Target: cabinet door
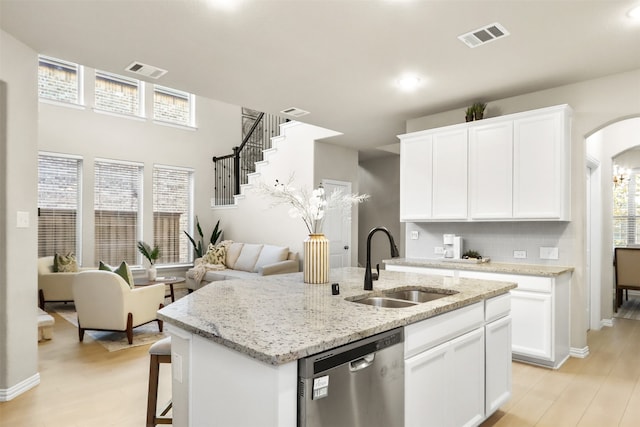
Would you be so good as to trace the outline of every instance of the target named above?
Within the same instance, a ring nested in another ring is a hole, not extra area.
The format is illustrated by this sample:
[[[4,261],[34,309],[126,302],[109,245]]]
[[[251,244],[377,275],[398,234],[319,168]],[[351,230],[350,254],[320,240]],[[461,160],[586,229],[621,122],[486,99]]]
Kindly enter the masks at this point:
[[[400,187],[400,217],[402,221],[407,221],[422,220],[431,218],[432,191],[432,137],[428,135],[421,138],[401,141]]]
[[[511,317],[507,316],[486,325],[485,330],[485,364],[486,368],[485,411],[485,416],[488,417],[502,406],[511,396],[512,373],[511,340],[512,333],[511,326]]]
[[[551,294],[512,290],[512,311],[511,309],[513,334],[512,335],[512,351],[521,355],[547,360],[552,360],[553,351],[552,330],[552,299]]]
[[[565,130],[565,122],[563,114],[557,113],[548,113],[514,120],[514,217],[522,219],[567,219],[568,201],[568,179],[567,174],[569,170],[568,151],[568,139]]]
[[[456,219],[467,220],[467,128],[433,134],[433,196],[432,215],[434,219]]]
[[[445,391],[449,387],[451,371],[447,367],[446,357],[449,344],[445,343],[405,360],[405,427],[425,426],[442,427],[449,425],[449,419],[450,415],[448,397]]]
[[[449,413],[451,421],[451,426],[476,426],[484,419],[485,407],[485,351],[484,328],[479,328],[449,342],[448,361],[447,369],[449,376],[448,395]]]
[[[512,204],[513,125],[511,121],[486,125],[474,126],[469,129],[469,188],[470,218],[475,219],[496,219],[511,218],[513,213]]]

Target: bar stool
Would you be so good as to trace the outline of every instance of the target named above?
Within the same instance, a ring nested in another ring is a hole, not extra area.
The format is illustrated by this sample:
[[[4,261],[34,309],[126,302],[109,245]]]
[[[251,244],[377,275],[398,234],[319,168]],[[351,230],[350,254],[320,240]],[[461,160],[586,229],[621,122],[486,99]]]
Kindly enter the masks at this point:
[[[160,363],[171,363],[171,337],[167,337],[153,344],[149,349],[150,359],[149,382],[146,427],[154,427],[159,424],[172,424],[172,418],[165,416],[172,407],[172,401],[170,401],[158,417],[156,414],[157,408],[157,398],[159,378],[159,373]]]

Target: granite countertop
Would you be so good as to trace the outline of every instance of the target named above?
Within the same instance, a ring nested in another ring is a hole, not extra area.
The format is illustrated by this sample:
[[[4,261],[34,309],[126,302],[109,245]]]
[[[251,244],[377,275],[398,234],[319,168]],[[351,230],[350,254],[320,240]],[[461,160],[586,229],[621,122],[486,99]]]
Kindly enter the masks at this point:
[[[329,284],[304,284],[302,273],[265,276],[247,280],[238,279],[213,282],[158,311],[158,318],[184,330],[209,339],[269,364],[280,365],[398,327],[403,326],[501,294],[516,287],[516,283],[434,276],[402,272],[380,271],[381,279],[374,282],[374,291],[363,291],[364,269],[350,267],[332,270]],[[350,302],[344,299],[377,295],[383,290],[409,286],[421,286],[438,289],[454,290],[458,293],[436,300],[404,308],[382,308]],[[340,295],[332,296],[331,282],[340,283]]]
[[[387,265],[398,265],[412,267],[420,267],[459,270],[466,270],[484,272],[524,275],[554,277],[565,273],[574,271],[574,267],[528,264],[506,263],[489,262],[485,263],[462,262],[462,260],[454,261],[447,261],[442,258],[434,259],[408,258],[395,258],[382,261]]]

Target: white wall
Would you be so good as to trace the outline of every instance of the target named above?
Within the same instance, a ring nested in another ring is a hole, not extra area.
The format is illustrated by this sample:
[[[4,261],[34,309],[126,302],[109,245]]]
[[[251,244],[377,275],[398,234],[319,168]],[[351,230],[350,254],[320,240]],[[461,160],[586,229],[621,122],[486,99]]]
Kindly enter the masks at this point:
[[[101,158],[139,162],[144,164],[143,213],[143,224],[152,224],[152,173],[154,164],[187,167],[195,170],[194,195],[194,214],[198,215],[202,228],[210,231],[216,222],[211,223],[210,204],[213,196],[214,168],[212,157],[231,154],[231,147],[241,142],[241,111],[240,107],[196,96],[196,130],[155,124],[151,119],[135,119],[95,112],[92,106],[95,70],[85,67],[86,102],[89,106],[83,109],[72,108],[41,102],[39,106],[39,150],[50,152],[78,155],[83,157],[82,232],[82,264],[86,266],[97,265],[99,260],[94,259],[94,218],[92,214],[94,201],[94,158]],[[144,233],[143,240],[150,242],[154,241],[152,226],[143,226]],[[152,90],[147,84],[146,97],[147,111],[151,112]]]
[[[640,69],[637,70],[500,100],[489,100],[486,115],[490,117],[535,109],[560,104],[569,104],[573,109],[571,154],[572,160],[571,178],[572,182],[571,200],[572,220],[566,227],[545,223],[534,226],[529,233],[537,235],[546,234],[548,238],[557,241],[561,256],[559,263],[575,267],[572,281],[571,334],[571,347],[582,349],[587,347],[586,332],[588,328],[587,315],[587,293],[584,276],[586,251],[585,198],[585,138],[599,129],[622,118],[640,114]],[[459,123],[464,120],[464,107],[407,121],[406,131],[410,132]],[[473,235],[491,234],[486,225],[478,225],[463,229],[452,223],[449,231],[456,233],[460,230]],[[503,236],[504,246],[501,238],[491,243],[492,246],[500,246],[505,252],[509,252],[513,240],[520,240],[520,233],[514,233]],[[602,313],[606,313],[604,305]]]
[[[37,93],[36,85],[37,63],[36,53],[0,29],[0,31],[0,193],[0,401],[7,400],[39,383],[37,352],[37,325],[36,314],[37,300],[36,255],[37,233],[36,203],[37,173]],[[30,224],[29,228],[16,228],[16,216],[19,211],[28,213]]]
[[[389,155],[384,157],[367,160],[360,163],[359,168],[360,192],[371,195],[371,200],[361,205],[360,209],[359,238],[360,249],[358,259],[359,264],[364,267],[366,263],[366,243],[369,230],[379,226],[384,226],[388,228],[393,237],[403,257],[405,252],[404,233],[405,224],[399,222],[400,186],[400,157],[396,155]],[[377,233],[371,242],[371,259],[372,267],[379,263],[383,267],[382,259],[390,259],[390,250],[388,241],[386,237]]]

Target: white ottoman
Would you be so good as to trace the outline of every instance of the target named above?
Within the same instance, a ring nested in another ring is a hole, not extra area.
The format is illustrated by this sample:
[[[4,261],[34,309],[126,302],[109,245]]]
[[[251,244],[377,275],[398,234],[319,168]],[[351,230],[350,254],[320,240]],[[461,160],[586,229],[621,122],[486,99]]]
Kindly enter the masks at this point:
[[[38,307],[38,319],[37,317],[38,324],[38,341],[48,340],[52,339],[53,335],[53,326],[55,322],[54,318]]]

